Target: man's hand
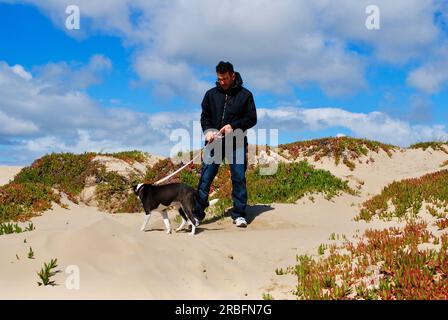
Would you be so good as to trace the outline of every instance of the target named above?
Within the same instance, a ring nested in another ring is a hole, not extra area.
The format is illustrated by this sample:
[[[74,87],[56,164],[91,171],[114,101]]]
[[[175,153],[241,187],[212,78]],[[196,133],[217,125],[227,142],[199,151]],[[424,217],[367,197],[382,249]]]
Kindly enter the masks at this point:
[[[230,124],[228,124],[226,125],[218,131],[224,136],[228,134],[233,132],[233,129]]]
[[[218,133],[217,131],[209,131],[205,134],[205,138],[208,143],[214,142],[213,141],[216,137]]]

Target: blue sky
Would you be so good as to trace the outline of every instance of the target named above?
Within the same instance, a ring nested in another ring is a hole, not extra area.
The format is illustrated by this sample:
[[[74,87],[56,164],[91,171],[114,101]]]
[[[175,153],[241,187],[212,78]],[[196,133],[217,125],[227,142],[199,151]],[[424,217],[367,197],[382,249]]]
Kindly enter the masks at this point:
[[[184,129],[192,133],[194,122],[199,120],[200,103],[205,92],[215,81],[214,67],[219,60],[231,61],[242,76],[246,87],[254,93],[259,119],[256,129],[279,129],[279,143],[343,134],[406,146],[412,143],[431,140],[447,140],[448,24],[448,6],[445,1],[416,0],[376,1],[380,19],[380,30],[368,30],[365,26],[366,15],[365,8],[372,2],[359,0],[323,1],[262,0],[252,1],[132,1],[120,0],[100,1],[29,0],[25,1],[0,1],[0,159],[0,165],[29,165],[34,159],[51,152],[115,151],[136,149],[168,156],[176,142],[169,139],[175,129]],[[65,26],[66,6],[76,4],[81,12],[81,29],[69,31]]]

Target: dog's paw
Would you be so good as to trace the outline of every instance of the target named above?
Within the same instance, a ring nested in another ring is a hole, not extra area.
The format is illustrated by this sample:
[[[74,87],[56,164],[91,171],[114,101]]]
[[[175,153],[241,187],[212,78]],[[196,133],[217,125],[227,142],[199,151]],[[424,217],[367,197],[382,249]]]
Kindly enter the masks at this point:
[[[166,234],[171,234],[171,231],[173,230],[169,229],[166,231]]]

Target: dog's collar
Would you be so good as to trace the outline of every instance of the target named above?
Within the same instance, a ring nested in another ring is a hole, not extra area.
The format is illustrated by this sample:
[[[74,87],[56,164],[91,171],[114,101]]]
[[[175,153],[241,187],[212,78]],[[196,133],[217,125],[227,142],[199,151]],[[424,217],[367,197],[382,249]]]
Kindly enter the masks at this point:
[[[141,183],[137,185],[136,194],[137,192],[138,197],[140,197],[140,192],[142,189],[144,185],[144,183]]]

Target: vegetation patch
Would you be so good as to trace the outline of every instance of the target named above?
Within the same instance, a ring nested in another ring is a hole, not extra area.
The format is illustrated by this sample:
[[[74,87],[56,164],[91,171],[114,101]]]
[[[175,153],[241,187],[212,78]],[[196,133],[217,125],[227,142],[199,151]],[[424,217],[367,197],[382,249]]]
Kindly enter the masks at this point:
[[[409,179],[391,183],[383,189],[381,193],[363,203],[361,210],[355,220],[361,220],[370,221],[372,217],[377,216],[381,219],[389,220],[395,217],[402,219],[415,217],[422,208],[423,202],[427,203],[427,208],[430,213],[438,218],[445,216],[448,212],[448,170],[444,170],[425,175],[419,178]]]
[[[369,150],[377,153],[381,150],[387,153],[390,158],[392,155],[392,150],[397,149],[398,147],[391,145],[365,139],[360,139],[348,137],[340,137],[334,138],[326,138],[303,141],[280,145],[279,148],[283,155],[288,154],[288,159],[296,159],[301,156],[304,157],[313,157],[314,161],[318,161],[324,157],[334,158],[336,166],[341,162],[351,170],[354,170],[355,166],[355,161],[360,159],[362,157],[368,157]],[[365,161],[368,163],[374,160],[371,158]]]
[[[343,192],[354,194],[356,192],[349,188],[347,182],[335,177],[329,171],[313,169],[307,162],[303,161],[299,163],[278,163],[277,173],[273,175],[260,175],[260,168],[257,167],[247,173],[247,180],[249,199],[249,203],[253,204],[260,203],[266,204],[276,202],[290,203],[295,202],[299,199],[308,194],[317,193],[323,193],[328,200]]]
[[[48,187],[52,187],[65,193],[71,201],[78,203],[78,196],[85,186],[85,182],[87,177],[95,174],[98,169],[98,164],[91,160],[97,155],[94,153],[86,153],[78,155],[70,153],[65,153],[55,154],[45,155],[45,156],[33,162],[31,166],[22,169],[15,177],[13,182],[17,184],[28,183],[43,184]]]
[[[446,146],[448,142],[436,142],[432,141],[434,142],[423,142],[411,145],[410,148],[413,149],[421,149],[424,151],[425,151],[429,148],[431,148],[435,151],[440,151],[444,152],[448,154],[448,149],[447,151]]]
[[[391,228],[383,230],[367,230],[364,235],[357,244],[347,241],[342,246],[330,245],[328,256],[316,258],[308,255],[297,256],[298,265],[288,268],[289,272],[297,276],[297,284],[295,295],[300,299],[384,299],[388,300],[435,299],[448,299],[448,261],[446,253],[448,248],[448,234],[443,234],[439,239],[426,230],[426,224],[412,221],[403,228]],[[421,244],[431,244],[435,247],[431,249],[418,249]]]
[[[140,182],[141,178],[136,175],[132,175],[128,178],[113,171],[106,171],[105,166],[101,166],[96,173],[96,179],[97,183],[95,192],[98,203],[101,210],[113,213],[126,212],[138,212],[140,207],[139,208],[137,198],[132,192],[132,186]]]
[[[105,153],[100,155],[104,156],[108,156],[116,158],[124,161],[130,164],[137,162],[144,163],[147,157],[151,156],[147,153],[135,150],[132,151],[126,151],[114,153]]]
[[[133,174],[129,177],[125,177],[113,171],[107,171],[105,165],[93,160],[96,156],[100,155],[113,157],[129,163],[137,162],[144,162],[148,154],[138,151],[127,151],[111,154],[98,154],[93,152],[81,154],[64,153],[47,155],[33,162],[31,166],[22,169],[9,184],[0,188],[0,222],[9,221],[25,220],[46,210],[51,208],[52,201],[62,205],[60,201],[60,195],[55,193],[54,190],[65,193],[70,200],[76,203],[80,202],[80,195],[86,186],[86,181],[93,180],[96,186],[96,199],[101,210],[112,212],[136,212],[140,210],[136,197],[131,194],[131,186],[141,181],[142,177]]]
[[[41,183],[26,182],[22,183],[11,182],[8,184],[0,187],[0,223],[11,221],[25,221],[32,217],[37,215],[46,210],[51,209],[53,201],[61,205],[60,196],[53,191],[51,187]]]
[[[35,229],[33,223],[29,222],[27,227],[24,229],[17,224],[19,223],[14,223],[8,222],[10,223],[0,223],[0,235],[16,233],[20,233],[28,231],[31,231]]]

